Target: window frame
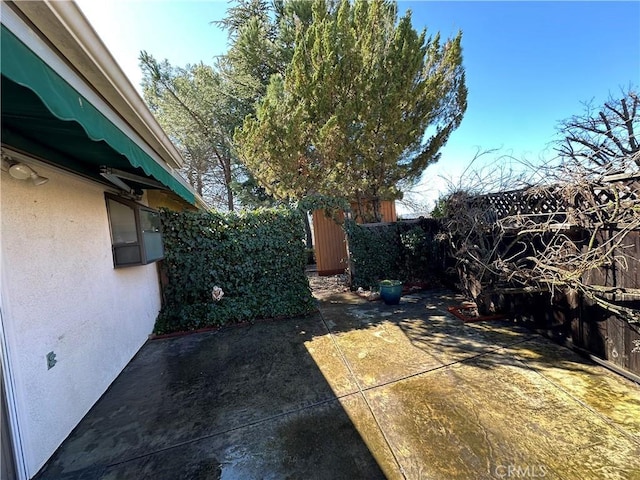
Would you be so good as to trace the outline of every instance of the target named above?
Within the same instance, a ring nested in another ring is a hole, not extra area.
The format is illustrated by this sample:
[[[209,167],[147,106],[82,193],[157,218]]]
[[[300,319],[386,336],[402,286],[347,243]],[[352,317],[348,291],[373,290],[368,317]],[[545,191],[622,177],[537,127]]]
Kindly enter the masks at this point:
[[[162,229],[160,223],[158,226],[162,250],[162,256],[149,258],[149,253],[145,245],[145,237],[142,228],[141,212],[147,212],[155,215],[159,215],[158,211],[129,199],[106,192],[105,193],[105,200],[109,225],[113,265],[117,269],[150,264],[164,259],[164,248],[162,240]],[[114,240],[114,230],[112,216],[111,206],[110,202],[115,202],[125,206],[131,208],[134,214],[136,238],[136,242],[126,242],[116,243]],[[132,248],[133,246],[137,249],[139,260],[132,262],[119,262],[117,252],[124,248]]]

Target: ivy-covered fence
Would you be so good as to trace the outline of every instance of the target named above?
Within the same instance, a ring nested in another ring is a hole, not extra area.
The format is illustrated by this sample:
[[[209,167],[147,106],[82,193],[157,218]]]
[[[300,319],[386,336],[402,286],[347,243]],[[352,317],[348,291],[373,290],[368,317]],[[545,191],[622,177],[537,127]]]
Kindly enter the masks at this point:
[[[443,245],[437,238],[441,228],[439,220],[433,219],[421,218],[417,220],[377,224],[358,224],[351,220],[345,221],[344,227],[347,234],[350,260],[352,288],[368,288],[376,286],[381,279],[396,279],[408,282],[436,282],[444,270],[446,257]]]
[[[279,208],[237,213],[179,212],[165,210],[161,212],[165,253],[163,264],[164,287],[163,291],[164,305],[157,319],[154,331],[160,333],[189,330],[263,318],[285,317],[306,314],[315,308],[305,273],[306,256],[304,239],[305,235],[303,220],[298,210]],[[213,300],[212,291],[216,285],[225,293],[219,301]]]

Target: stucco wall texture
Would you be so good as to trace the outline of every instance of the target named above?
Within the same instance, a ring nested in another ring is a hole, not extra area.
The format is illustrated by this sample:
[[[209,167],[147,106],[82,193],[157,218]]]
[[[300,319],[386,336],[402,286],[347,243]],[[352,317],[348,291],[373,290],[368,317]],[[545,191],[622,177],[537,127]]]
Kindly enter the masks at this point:
[[[19,424],[29,473],[34,475],[107,388],[147,339],[161,305],[156,264],[118,269],[113,268],[109,227],[103,186],[41,165],[33,165],[39,174],[50,178],[49,182],[40,186],[14,179],[3,171],[0,186],[2,294],[2,315],[10,366],[13,376]],[[51,369],[47,368],[46,353],[54,351],[58,363]]]

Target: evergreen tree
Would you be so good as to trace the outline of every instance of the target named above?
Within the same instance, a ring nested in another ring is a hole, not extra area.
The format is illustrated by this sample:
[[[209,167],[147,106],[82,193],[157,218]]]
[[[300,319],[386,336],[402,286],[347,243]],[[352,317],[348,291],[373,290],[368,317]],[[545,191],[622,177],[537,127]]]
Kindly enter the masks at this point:
[[[239,124],[241,117],[234,115],[233,100],[225,91],[225,86],[221,77],[212,67],[202,63],[181,68],[172,67],[167,61],[160,62],[146,52],[140,52],[140,63],[143,73],[143,96],[161,125],[181,151],[187,162],[184,173],[197,192],[215,205],[224,206],[229,210],[234,210],[234,203],[232,187],[236,170],[235,159],[232,155],[232,137],[235,127]]]
[[[381,0],[332,3],[318,0],[312,4],[311,23],[297,25],[292,59],[283,74],[278,72],[271,76],[264,98],[258,104],[255,115],[249,115],[235,135],[234,141],[239,157],[264,187],[277,197],[298,199],[311,194],[339,196],[373,208],[373,217],[379,220],[379,201],[400,197],[402,188],[416,182],[428,164],[438,161],[440,149],[460,122],[466,108],[466,89],[462,61],[461,34],[442,43],[439,34],[427,39],[425,30],[418,34],[412,26],[410,11],[398,21],[396,3]]]

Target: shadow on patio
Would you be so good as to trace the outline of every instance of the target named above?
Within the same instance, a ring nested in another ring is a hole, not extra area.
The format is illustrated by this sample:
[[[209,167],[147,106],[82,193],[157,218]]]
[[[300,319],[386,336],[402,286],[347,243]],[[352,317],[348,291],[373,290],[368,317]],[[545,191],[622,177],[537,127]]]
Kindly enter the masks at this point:
[[[123,478],[194,479],[255,478],[390,478],[433,479],[504,478],[509,471],[546,478],[640,478],[640,388],[633,384],[520,327],[506,322],[464,324],[445,310],[459,299],[444,289],[405,296],[398,307],[364,301],[350,292],[319,298],[320,314],[308,317],[227,328],[221,331],[148,342],[51,459],[38,479]]]

